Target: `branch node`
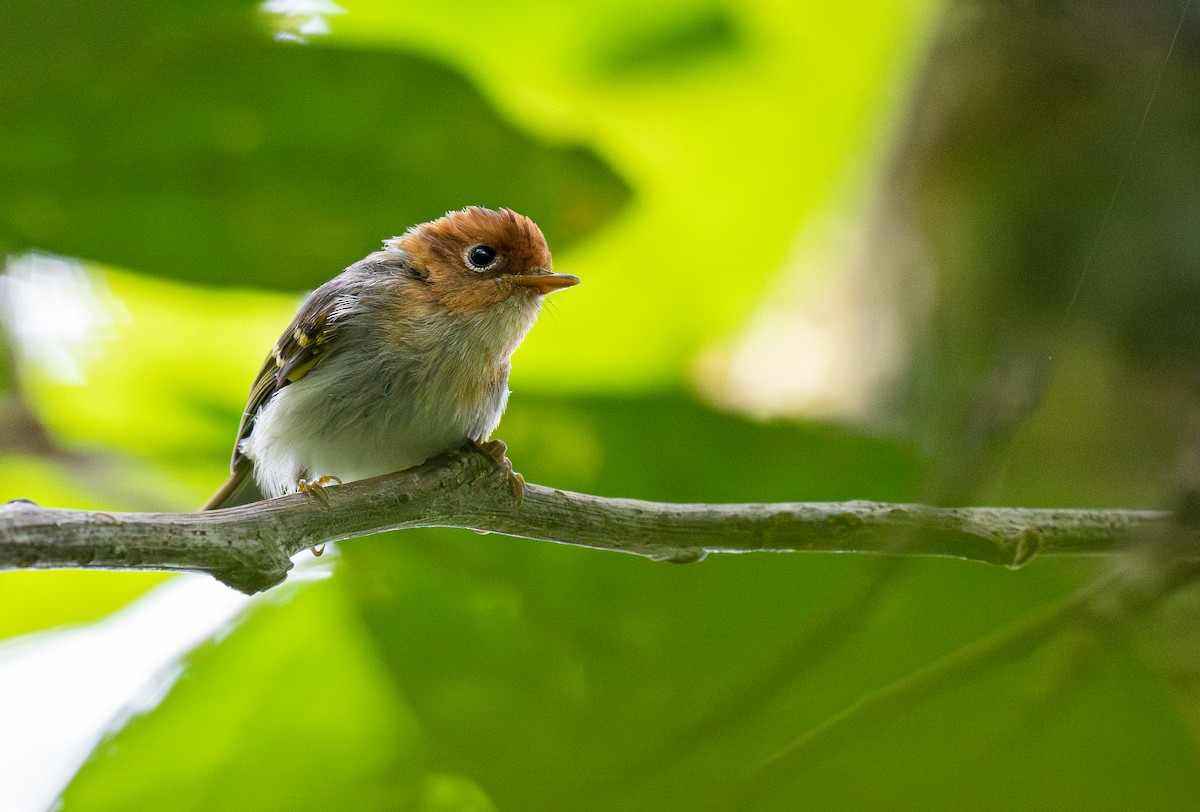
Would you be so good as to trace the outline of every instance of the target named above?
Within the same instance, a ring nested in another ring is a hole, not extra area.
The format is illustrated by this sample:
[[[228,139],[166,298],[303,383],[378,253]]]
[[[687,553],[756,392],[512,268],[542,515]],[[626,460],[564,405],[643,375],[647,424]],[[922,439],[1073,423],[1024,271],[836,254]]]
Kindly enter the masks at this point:
[[[212,570],[211,575],[219,581],[232,588],[247,595],[252,595],[266,590],[281,584],[294,564],[289,560],[286,567],[275,569],[259,569],[251,567],[240,567]]]
[[[660,561],[672,564],[684,564],[697,563],[704,560],[708,554],[708,550],[701,548],[688,548],[660,555],[653,556],[653,560]]]
[[[0,506],[0,512],[20,511],[32,508],[36,509],[40,509],[40,505],[26,498],[18,498],[9,501]]]
[[[1037,556],[1042,546],[1042,534],[1037,528],[1025,528],[1017,537],[1013,546],[1013,559],[1005,566],[1011,570],[1017,570],[1025,566]]]

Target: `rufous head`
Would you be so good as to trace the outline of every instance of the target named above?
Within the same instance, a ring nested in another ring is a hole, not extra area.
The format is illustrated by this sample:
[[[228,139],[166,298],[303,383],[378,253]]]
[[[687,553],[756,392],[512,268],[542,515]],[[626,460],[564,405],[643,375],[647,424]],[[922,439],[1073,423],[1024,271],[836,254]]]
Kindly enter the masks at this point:
[[[494,210],[472,206],[429,222],[417,225],[388,243],[407,253],[415,269],[424,274],[438,299],[451,309],[468,311],[481,309],[516,297],[535,299],[557,290],[579,284],[577,277],[552,272],[552,257],[542,232],[531,219],[508,209]]]

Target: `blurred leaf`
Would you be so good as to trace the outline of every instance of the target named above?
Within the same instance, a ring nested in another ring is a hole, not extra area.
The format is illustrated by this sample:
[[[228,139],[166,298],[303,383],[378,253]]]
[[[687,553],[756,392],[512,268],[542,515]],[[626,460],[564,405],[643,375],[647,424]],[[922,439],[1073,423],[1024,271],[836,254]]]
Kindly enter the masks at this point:
[[[1052,807],[1064,809],[1190,809],[1200,790],[1200,771],[1196,767],[1192,742],[1162,686],[1125,646],[1102,637],[1079,636],[1068,631],[1043,651],[1036,651],[1016,662],[989,669],[977,679],[944,692],[883,728],[846,731],[851,742],[783,786],[770,787],[764,809],[848,807],[879,809],[898,808],[1007,810]]]
[[[746,45],[738,29],[737,19],[730,9],[717,5],[706,7],[702,4],[680,4],[679,8],[666,12],[663,19],[637,20],[607,43],[597,43],[595,68],[598,78],[626,81],[640,77],[651,78],[669,71],[694,70],[708,60],[736,57]]]
[[[482,809],[485,800],[463,780],[438,776],[427,790],[421,730],[404,701],[393,691],[344,604],[341,587],[330,582],[283,590],[290,600],[267,599],[221,643],[197,651],[178,685],[153,713],[134,720],[97,751],[65,794],[65,809],[281,810]]]
[[[537,219],[555,246],[568,246],[612,216],[630,192],[605,164],[586,149],[537,139],[502,120],[462,77],[425,59],[388,50],[333,48],[272,42],[254,3],[205,2],[170,8],[152,2],[122,4],[10,1],[0,7],[0,216],[0,250],[36,248],[195,281],[247,284],[295,290],[317,285],[406,227],[468,204],[513,207]]]
[[[534,0],[501,4],[475,0],[449,4],[347,0],[348,14],[337,19],[335,40],[405,45],[423,53],[432,52],[479,83],[508,116],[531,129],[587,141],[631,185],[636,202],[593,238],[557,258],[556,267],[579,276],[585,284],[554,303],[562,318],[542,321],[518,357],[521,379],[546,388],[591,391],[640,391],[683,378],[700,347],[742,325],[790,256],[802,227],[816,215],[856,209],[881,158],[912,66],[925,42],[924,32],[942,3],[729,3],[710,0],[679,0],[650,4],[633,0],[594,0],[550,7]],[[478,30],[506,48],[476,47]]]
[[[347,543],[341,577],[351,586],[398,684],[422,720],[435,763],[477,779],[503,808],[554,809],[694,808],[804,732],[858,699],[1053,600],[1091,571],[1090,566],[1038,563],[1018,573],[955,562],[919,562],[870,580],[875,586],[860,608],[840,603],[880,562],[822,556],[713,556],[699,565],[675,566],[574,548],[448,531]],[[676,396],[613,401],[518,398],[502,430],[517,466],[535,481],[554,470],[556,485],[615,495],[663,499],[837,499],[846,496],[903,500],[917,485],[915,460],[895,446],[827,428],[760,425],[712,413]],[[889,730],[855,739],[817,777],[768,790],[768,809],[838,805],[834,798],[856,798],[867,808],[887,808],[899,775],[928,808],[954,808],[968,773],[978,792],[1000,791],[992,749],[967,746],[995,735],[998,747],[1054,753],[1039,782],[1062,770],[1067,791],[1086,799],[1135,788],[1093,752],[1069,748],[1074,737],[1156,735],[1128,729],[1136,716],[1107,710],[1143,695],[1165,735],[1145,759],[1166,758],[1179,777],[1166,791],[1181,798],[1200,776],[1186,765],[1183,733],[1153,679],[1120,653],[1114,654],[1115,682],[1059,681],[1076,672],[1070,639],[1023,668],[1055,667],[1044,690],[1065,692],[1080,709],[1054,716],[1054,703],[1017,680],[1007,701],[990,701],[996,685],[966,686],[970,710],[955,693],[920,708],[920,723],[947,735],[911,744],[955,757],[921,763],[904,756],[902,732]],[[864,762],[874,758],[877,778],[863,784]],[[581,450],[586,463],[573,471],[564,462]],[[745,712],[723,721],[723,708],[736,704]],[[1048,724],[1023,727],[1025,715]],[[1102,656],[1089,642],[1087,657]],[[1088,727],[1091,715],[1107,721]]]
[[[913,495],[921,472],[918,458],[911,447],[834,426],[777,421],[764,423],[714,411],[682,391],[637,397],[556,397],[515,392],[496,435],[505,439],[517,467],[532,481],[603,495],[674,501],[835,501],[856,498],[901,502]]]

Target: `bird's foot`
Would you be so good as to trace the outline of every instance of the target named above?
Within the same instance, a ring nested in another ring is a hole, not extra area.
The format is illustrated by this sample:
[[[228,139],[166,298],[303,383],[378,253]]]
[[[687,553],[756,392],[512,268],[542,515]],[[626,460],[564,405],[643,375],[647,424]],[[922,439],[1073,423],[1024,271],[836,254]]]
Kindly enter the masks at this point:
[[[515,506],[519,507],[523,498],[525,487],[525,478],[519,473],[514,471],[511,461],[507,457],[507,445],[501,440],[493,440],[489,441],[475,441],[478,448],[493,459],[504,472],[507,480],[515,495]]]
[[[325,488],[335,484],[339,485],[343,484],[341,479],[335,476],[324,475],[311,479],[299,479],[298,484],[299,492],[312,494],[324,504],[328,506],[328,495]],[[325,549],[325,544],[309,548],[314,556],[318,557],[322,555]]]
[[[343,484],[341,479],[335,476],[322,475],[311,479],[299,479],[297,486],[299,492],[312,494],[324,504],[328,505],[328,495],[325,488],[335,484],[339,485]]]

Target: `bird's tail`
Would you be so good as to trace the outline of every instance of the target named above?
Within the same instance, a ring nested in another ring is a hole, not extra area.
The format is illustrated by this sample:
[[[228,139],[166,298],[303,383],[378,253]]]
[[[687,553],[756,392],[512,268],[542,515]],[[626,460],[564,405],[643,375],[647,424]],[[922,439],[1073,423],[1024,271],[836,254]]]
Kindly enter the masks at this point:
[[[231,475],[226,481],[200,509],[204,511],[235,506],[261,500],[263,496],[252,476],[253,465],[251,460],[243,457],[235,465]]]

